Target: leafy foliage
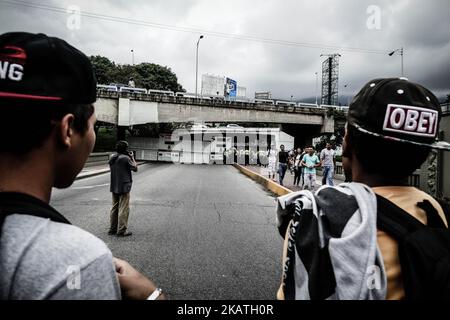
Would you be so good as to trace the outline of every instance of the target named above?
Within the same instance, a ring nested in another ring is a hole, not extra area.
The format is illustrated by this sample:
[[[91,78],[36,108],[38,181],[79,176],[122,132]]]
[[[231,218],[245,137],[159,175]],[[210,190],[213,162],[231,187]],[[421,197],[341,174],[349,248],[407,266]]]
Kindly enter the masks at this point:
[[[127,84],[130,78],[133,77],[136,87],[148,89],[163,90],[168,90],[176,92],[185,91],[178,81],[176,74],[168,67],[150,63],[143,63],[136,65],[124,65],[116,64],[105,57],[101,56],[91,56],[90,58],[99,84],[109,84],[114,83]]]
[[[335,134],[326,134],[321,136],[319,142],[316,143],[314,147],[317,151],[320,151],[325,148],[327,142],[330,142],[332,145],[337,146],[342,146],[343,140],[345,133],[345,129],[346,128],[342,127],[337,129],[334,133]]]

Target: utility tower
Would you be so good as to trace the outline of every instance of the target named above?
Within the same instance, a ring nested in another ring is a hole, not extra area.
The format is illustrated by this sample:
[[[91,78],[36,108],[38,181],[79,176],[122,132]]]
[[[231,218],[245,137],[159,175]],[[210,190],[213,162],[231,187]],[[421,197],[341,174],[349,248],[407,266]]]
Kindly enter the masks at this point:
[[[339,70],[339,60],[340,54],[322,54],[321,57],[324,56],[329,57],[322,63],[322,95],[321,104],[326,105],[338,105],[338,94]]]

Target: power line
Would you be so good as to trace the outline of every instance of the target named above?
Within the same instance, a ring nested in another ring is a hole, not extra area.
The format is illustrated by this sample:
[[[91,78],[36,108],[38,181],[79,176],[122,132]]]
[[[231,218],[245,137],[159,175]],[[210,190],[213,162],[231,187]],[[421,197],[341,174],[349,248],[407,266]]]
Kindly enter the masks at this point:
[[[270,44],[299,47],[312,48],[327,50],[338,50],[346,52],[374,54],[380,54],[384,55],[388,53],[388,51],[349,47],[299,42],[284,40],[258,37],[249,35],[239,35],[197,28],[179,26],[157,23],[149,21],[125,18],[116,16],[107,15],[84,11],[80,11],[80,15],[89,18],[107,21],[131,24],[166,30],[198,34],[199,33],[215,37],[248,41]],[[0,0],[1,3],[39,9],[58,13],[67,14],[67,9],[61,7],[38,4],[23,1],[7,0]]]

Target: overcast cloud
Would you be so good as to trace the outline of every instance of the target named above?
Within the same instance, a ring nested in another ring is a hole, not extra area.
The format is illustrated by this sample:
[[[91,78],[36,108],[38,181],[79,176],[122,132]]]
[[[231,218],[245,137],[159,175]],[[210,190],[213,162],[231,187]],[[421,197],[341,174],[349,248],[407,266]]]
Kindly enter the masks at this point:
[[[271,91],[275,97],[289,99],[292,94],[298,100],[315,97],[315,71],[321,72],[322,54],[342,53],[340,68],[340,96],[353,95],[370,79],[379,77],[400,76],[401,70],[400,56],[388,57],[387,52],[404,46],[405,50],[405,76],[428,87],[440,97],[450,93],[450,2],[446,0],[313,0],[282,1],[266,0],[230,0],[226,1],[206,0],[156,0],[110,1],[102,0],[90,1],[80,0],[27,2],[61,8],[76,4],[84,12],[93,13],[178,27],[197,28],[205,32],[183,32],[82,16],[80,30],[67,29],[68,14],[20,5],[0,0],[0,32],[17,31],[40,32],[63,38],[89,55],[103,55],[118,63],[131,64],[131,49],[135,49],[135,62],[150,62],[168,66],[177,74],[179,81],[188,92],[195,91],[195,45],[200,34],[206,34],[200,45],[199,72],[227,76],[237,80],[239,85],[247,88],[247,96],[252,98],[255,91]],[[298,46],[290,46],[216,36],[209,33],[214,32],[327,46],[359,48],[384,52],[373,53]],[[367,28],[367,21],[370,17],[366,10],[371,4],[381,8],[381,29],[371,29]]]

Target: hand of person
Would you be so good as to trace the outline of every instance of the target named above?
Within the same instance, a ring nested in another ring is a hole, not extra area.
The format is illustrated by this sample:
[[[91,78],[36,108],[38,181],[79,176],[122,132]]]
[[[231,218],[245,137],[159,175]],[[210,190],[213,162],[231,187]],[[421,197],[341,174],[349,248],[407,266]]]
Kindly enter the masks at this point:
[[[155,284],[149,279],[143,275],[135,269],[127,262],[120,259],[114,258],[115,267],[120,285],[123,299],[130,300],[146,300],[157,288]],[[165,300],[166,298],[162,293],[157,300]]]

